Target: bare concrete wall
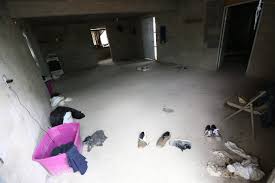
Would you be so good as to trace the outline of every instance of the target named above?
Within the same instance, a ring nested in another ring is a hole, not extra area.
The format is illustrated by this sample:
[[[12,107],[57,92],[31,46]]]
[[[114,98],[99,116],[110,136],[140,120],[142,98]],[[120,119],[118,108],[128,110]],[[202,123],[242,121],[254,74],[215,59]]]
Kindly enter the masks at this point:
[[[63,36],[64,41],[60,50],[60,55],[62,55],[62,59],[64,64],[64,70],[69,72],[73,71],[77,71],[94,67],[97,63],[95,52],[90,34],[90,27],[89,25],[81,24],[77,24],[73,25],[70,25],[66,26],[64,37]]]
[[[275,50],[274,52],[275,44],[275,26],[274,22],[275,12],[275,4],[271,2],[272,3],[265,2],[263,7],[263,11],[258,31],[256,35],[255,45],[252,51],[251,59],[250,60],[247,70],[247,75],[250,76],[262,78],[275,81],[275,73],[274,75],[275,67]]]
[[[12,17],[35,17],[50,16],[79,15],[92,14],[115,13],[131,13],[148,12],[152,12],[170,10],[176,10],[176,0],[140,0],[136,1],[126,0],[88,0],[90,1],[84,0],[73,1],[61,0],[57,1],[47,0],[39,0],[35,1],[31,0],[20,0],[22,1],[14,0],[9,0],[7,3],[10,13]]]
[[[106,27],[111,50],[111,55],[114,61],[128,60],[131,59],[143,58],[143,53],[140,23],[137,18],[124,18],[117,21],[111,20],[104,20],[86,23],[78,24],[50,25],[32,25],[33,31],[37,37],[44,59],[48,53],[56,53],[61,59],[65,73],[70,72],[78,71],[91,68],[97,65],[99,60],[109,57],[110,53],[108,49],[98,49],[93,46],[92,40],[90,32],[90,28]]]
[[[209,48],[205,38],[206,26],[206,1],[200,0],[188,0],[184,1],[181,1],[178,6],[178,10],[175,12],[167,12],[156,14],[157,30],[159,34],[159,26],[162,25],[166,26],[167,34],[167,43],[160,44],[158,40],[158,57],[160,62],[172,62],[194,67],[198,67],[212,70],[216,70],[216,64],[218,48]],[[220,30],[213,30],[218,31],[218,35]]]
[[[64,25],[53,25],[37,26],[33,27],[34,32],[38,38],[41,49],[44,57],[49,53],[56,53],[60,58],[63,66],[64,72],[71,72],[78,71],[91,68],[97,65],[95,49],[93,45],[90,33],[90,26],[87,24],[68,24]]]
[[[25,35],[24,37],[26,42],[27,42],[29,49],[30,47],[30,52],[32,52],[35,61],[37,66],[38,66],[42,76],[48,76],[49,74],[49,69],[44,57],[40,49],[40,47],[37,41],[36,35],[33,33],[29,25],[24,24],[24,30]]]
[[[96,53],[96,57],[97,61],[103,60],[106,59],[111,58],[111,55],[110,48],[108,47],[104,48],[97,48]]]
[[[126,19],[120,20],[117,22],[111,22],[106,25],[107,31],[108,36],[111,48],[112,56],[114,61],[127,60],[131,59],[144,58],[143,55],[142,37],[141,32],[141,25],[139,19],[135,18],[129,18],[131,19]]]
[[[15,22],[8,18],[0,17],[0,77],[0,110],[1,118],[0,127],[1,131],[0,136],[0,155],[4,162],[4,166],[0,168],[0,177],[7,183],[22,183],[45,182],[46,171],[38,164],[32,161],[32,154],[42,134],[42,132],[34,121],[20,104],[15,94],[9,89],[6,86],[2,80],[4,74],[9,78],[15,80],[10,85],[13,90],[17,93],[21,101],[29,110],[33,117],[35,117],[41,124],[43,128],[47,129],[48,125],[48,116],[50,111],[49,98],[46,88],[42,80],[41,75],[29,51],[21,31]]]

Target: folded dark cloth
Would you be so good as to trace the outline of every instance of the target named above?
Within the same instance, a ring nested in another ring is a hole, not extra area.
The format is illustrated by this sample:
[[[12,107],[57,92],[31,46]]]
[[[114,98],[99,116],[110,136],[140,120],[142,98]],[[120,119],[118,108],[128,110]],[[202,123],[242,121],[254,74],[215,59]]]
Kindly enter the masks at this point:
[[[72,113],[72,117],[76,119],[81,119],[85,117],[85,113],[84,115],[82,112],[72,108],[63,106],[60,106],[58,107],[54,110],[51,112],[50,117],[50,122],[52,127],[57,126],[63,124],[63,118],[66,113],[66,112],[70,112]]]
[[[77,146],[73,146],[73,147],[69,149],[66,153],[68,161],[69,166],[72,167],[74,172],[75,172],[79,171],[81,175],[85,174],[85,171],[86,173],[88,167],[86,159],[83,155],[80,154],[76,147]]]
[[[51,155],[51,156],[55,156],[59,154],[66,153],[68,150],[74,146],[74,143],[73,142],[69,142],[71,143],[64,144],[57,147],[52,150]]]

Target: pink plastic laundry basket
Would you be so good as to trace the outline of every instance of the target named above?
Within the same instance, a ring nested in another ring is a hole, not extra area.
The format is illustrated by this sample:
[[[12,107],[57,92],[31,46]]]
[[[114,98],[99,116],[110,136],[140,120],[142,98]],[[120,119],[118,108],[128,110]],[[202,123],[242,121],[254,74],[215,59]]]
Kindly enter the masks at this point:
[[[54,175],[58,175],[65,172],[71,172],[73,168],[69,167],[67,157],[65,153],[57,155],[57,156],[50,157],[50,155],[53,149],[63,144],[66,144],[70,142],[74,142],[74,144],[81,153],[82,151],[82,144],[80,136],[80,127],[79,123],[68,123],[51,128],[46,132],[49,134],[45,134],[36,148],[33,154],[33,155],[32,159],[35,161],[40,163],[50,174]]]

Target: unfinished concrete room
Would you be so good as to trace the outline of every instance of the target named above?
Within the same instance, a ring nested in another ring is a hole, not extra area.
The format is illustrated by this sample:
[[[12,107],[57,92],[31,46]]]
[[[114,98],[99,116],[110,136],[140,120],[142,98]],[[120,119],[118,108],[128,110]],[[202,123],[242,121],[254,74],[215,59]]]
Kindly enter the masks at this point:
[[[1,109],[0,158],[0,183],[110,183],[142,182],[177,183],[185,182],[192,183],[237,183],[260,182],[275,183],[275,83],[275,22],[275,0],[120,0],[57,0],[0,0],[0,105]]]

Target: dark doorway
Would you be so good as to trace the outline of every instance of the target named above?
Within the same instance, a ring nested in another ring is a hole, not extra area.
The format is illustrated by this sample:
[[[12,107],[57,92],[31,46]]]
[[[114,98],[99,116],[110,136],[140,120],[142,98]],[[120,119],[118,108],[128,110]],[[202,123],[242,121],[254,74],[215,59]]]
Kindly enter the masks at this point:
[[[224,71],[232,71],[236,72],[245,73],[247,68],[252,48],[257,27],[254,28],[255,20],[255,15],[258,4],[258,2],[250,2],[252,3],[247,3],[239,5],[233,6],[227,8],[227,13],[225,17],[224,32],[223,38],[222,49],[220,57],[219,69]]]

